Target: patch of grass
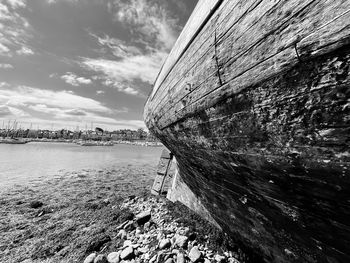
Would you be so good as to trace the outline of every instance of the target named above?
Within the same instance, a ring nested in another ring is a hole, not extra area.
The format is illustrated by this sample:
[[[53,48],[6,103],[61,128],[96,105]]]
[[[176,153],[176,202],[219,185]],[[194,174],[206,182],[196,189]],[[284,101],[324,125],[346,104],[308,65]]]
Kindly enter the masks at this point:
[[[32,262],[37,263],[82,262],[89,253],[102,251],[107,252],[121,246],[122,241],[116,238],[118,231],[117,226],[134,216],[132,211],[118,208],[122,200],[130,195],[142,195],[149,190],[153,182],[154,171],[152,167],[120,167],[119,170],[99,172],[94,171],[84,172],[84,178],[76,173],[68,174],[49,180],[27,186],[17,186],[0,193],[0,203],[2,208],[0,212],[0,263]],[[32,205],[34,201],[42,202],[42,206]],[[140,176],[140,174],[148,174],[148,176]]]

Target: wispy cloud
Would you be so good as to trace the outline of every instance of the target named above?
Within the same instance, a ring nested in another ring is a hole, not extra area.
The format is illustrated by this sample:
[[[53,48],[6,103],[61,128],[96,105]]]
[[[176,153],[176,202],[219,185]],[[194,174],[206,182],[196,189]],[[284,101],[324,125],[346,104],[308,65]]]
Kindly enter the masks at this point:
[[[19,55],[33,55],[34,53],[34,51],[28,47],[24,46],[22,46],[21,49],[20,49],[15,52]]]
[[[115,22],[120,24],[129,31],[131,38],[128,42],[122,40],[105,34],[101,36],[92,32],[87,32],[94,37],[101,48],[103,56],[95,58],[83,58],[81,64],[85,69],[93,71],[98,74],[104,85],[110,87],[115,88],[127,94],[137,96],[145,96],[148,92],[143,91],[146,86],[149,89],[154,82],[159,70],[178,35],[180,30],[178,24],[178,20],[159,2],[148,0],[137,0],[119,1],[114,0],[108,3],[108,9],[113,15]]]
[[[31,27],[28,21],[18,13],[18,9],[22,9],[26,7],[26,0],[6,0],[0,3],[0,55],[5,56],[12,56],[14,52],[21,55],[29,55],[34,54],[32,50],[27,46],[27,42],[32,36]]]
[[[84,58],[82,64],[85,68],[93,70],[102,73],[110,79],[119,82],[127,82],[131,80],[136,80],[138,79],[150,84],[153,84],[155,78],[157,74],[165,55],[164,53],[151,53],[149,54],[132,56],[126,57],[120,60],[96,59]]]
[[[61,76],[61,80],[62,79],[67,83],[74,86],[80,86],[82,84],[90,84],[92,83],[91,79],[83,77],[80,77],[71,72],[67,72],[66,74]]]
[[[60,91],[44,90],[36,88],[24,86],[13,86],[4,82],[0,82],[0,89],[0,117],[4,118],[15,119],[21,122],[29,123],[33,122],[42,125],[50,125],[54,123],[62,127],[69,125],[75,125],[78,123],[88,123],[93,122],[96,124],[103,124],[110,129],[114,129],[126,127],[132,128],[144,127],[143,121],[134,120],[125,120],[117,119],[118,114],[127,112],[129,110],[124,107],[120,109],[112,109],[107,107],[100,102],[93,99],[77,95],[70,91]]]
[[[126,1],[114,0],[109,6],[110,11],[114,14],[115,19],[123,23],[126,27],[130,27],[134,29],[134,31],[142,35],[142,39],[156,44],[156,48],[158,48],[170,50],[176,40],[179,33],[178,20],[169,13],[161,4],[154,1],[146,0],[130,0]]]
[[[7,56],[11,56],[10,52],[9,54],[10,50],[7,46],[3,45],[5,44],[0,43],[0,55]]]
[[[15,9],[19,7],[25,7],[26,5],[26,0],[7,0],[7,1],[11,7]]]
[[[113,111],[99,102],[95,100],[77,95],[70,91],[58,91],[46,90],[25,86],[21,86],[13,87],[8,84],[2,86],[2,89],[0,89],[0,104],[15,107],[26,107],[32,105],[45,105],[48,107],[58,108],[64,110],[68,110],[77,109],[89,111],[108,113],[112,113]]]
[[[5,63],[0,63],[0,69],[13,69],[14,68],[13,65]]]

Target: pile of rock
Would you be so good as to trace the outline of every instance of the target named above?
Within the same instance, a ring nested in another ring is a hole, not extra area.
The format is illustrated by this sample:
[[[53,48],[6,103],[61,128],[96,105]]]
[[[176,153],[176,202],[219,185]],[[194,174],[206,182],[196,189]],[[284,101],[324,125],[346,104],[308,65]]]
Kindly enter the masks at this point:
[[[117,227],[118,234],[116,238],[123,240],[123,245],[108,254],[103,254],[103,252],[90,254],[84,261],[84,263],[139,263],[143,262],[156,263],[171,263],[202,262],[206,263],[213,262],[218,262],[241,263],[237,260],[238,254],[228,251],[220,254],[208,248],[207,244],[201,244],[196,241],[195,237],[195,233],[191,233],[189,227],[180,224],[175,221],[167,220],[169,218],[165,200],[156,197],[140,198],[130,198],[124,201],[120,208],[135,211],[136,216],[131,220],[127,220]]]

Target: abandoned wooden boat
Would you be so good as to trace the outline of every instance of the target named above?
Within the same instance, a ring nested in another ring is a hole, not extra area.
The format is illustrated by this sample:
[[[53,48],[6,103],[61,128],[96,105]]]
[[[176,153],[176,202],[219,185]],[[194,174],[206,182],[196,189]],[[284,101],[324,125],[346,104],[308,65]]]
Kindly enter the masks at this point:
[[[175,155],[178,165],[180,178],[201,202],[220,226],[245,244],[259,252],[264,262],[350,262],[350,73],[350,1],[346,0],[200,0],[163,66],[155,82],[154,88],[145,105],[144,116],[147,127]]]

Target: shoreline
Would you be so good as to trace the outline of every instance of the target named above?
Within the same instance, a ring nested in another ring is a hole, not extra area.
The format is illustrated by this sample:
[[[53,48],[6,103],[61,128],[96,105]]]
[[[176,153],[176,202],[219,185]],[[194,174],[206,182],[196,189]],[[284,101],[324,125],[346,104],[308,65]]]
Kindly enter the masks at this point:
[[[105,142],[110,142],[114,144],[121,144],[134,145],[148,147],[164,147],[164,146],[161,142],[145,141],[141,141],[114,140],[110,140]],[[22,138],[18,138],[19,140],[23,139],[22,140],[27,143],[33,142],[60,143],[78,143],[76,142],[80,140],[66,139],[40,139]],[[0,141],[0,143],[6,144],[6,142],[4,142]],[[98,140],[95,142],[103,142]],[[102,145],[97,145],[100,146]]]
[[[24,185],[18,185],[0,193],[0,203],[3,208],[0,214],[0,261],[8,263],[22,262],[24,263],[83,262],[91,253],[102,254],[106,257],[111,253],[121,251],[126,248],[124,243],[128,240],[137,247],[132,249],[138,256],[123,262],[149,262],[153,258],[165,261],[164,256],[175,259],[180,252],[188,259],[191,249],[196,245],[201,255],[201,260],[207,259],[212,261],[221,258],[233,263],[240,262],[250,262],[246,254],[236,245],[212,228],[208,227],[204,228],[205,222],[182,205],[172,203],[166,199],[150,196],[150,188],[154,180],[155,168],[127,165],[115,169],[93,170],[68,173],[40,182],[35,182]],[[159,248],[161,240],[175,236],[179,230],[187,227],[191,230],[188,234],[197,237],[188,241],[191,246],[184,248],[173,247]],[[138,213],[150,210],[154,226],[148,230],[141,226],[135,225],[135,217]],[[126,222],[132,221],[132,230],[122,228],[127,232],[127,236],[120,238],[120,225]],[[140,234],[150,236],[145,243],[138,244]],[[208,233],[204,234],[205,229],[209,229]],[[232,248],[231,252],[226,248]],[[208,256],[206,251],[210,252]]]

